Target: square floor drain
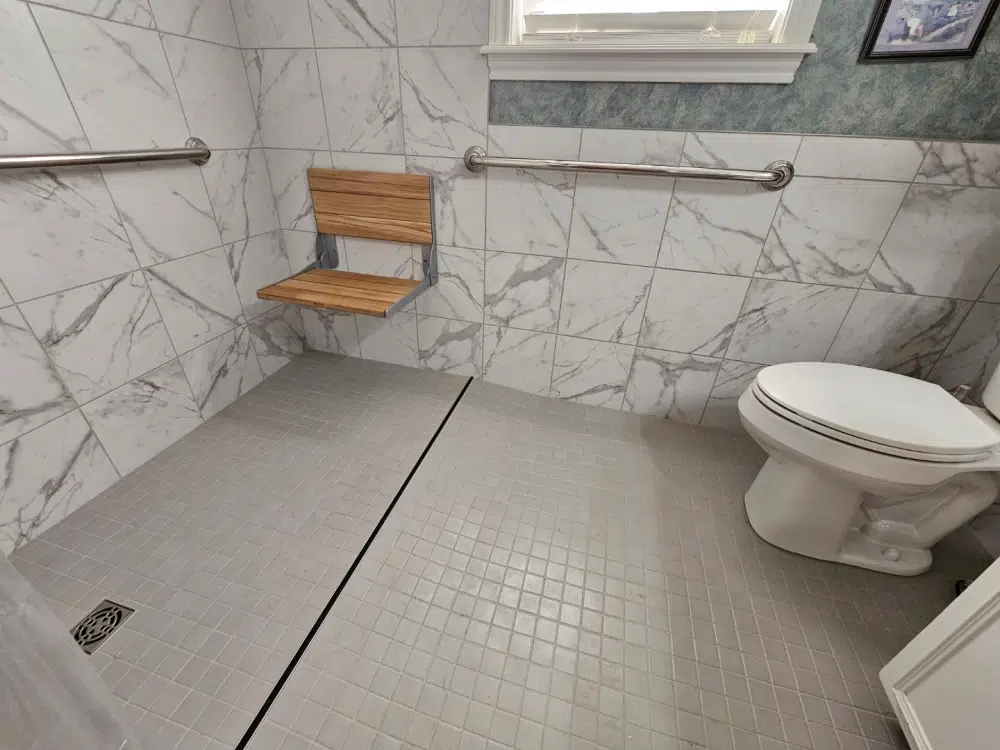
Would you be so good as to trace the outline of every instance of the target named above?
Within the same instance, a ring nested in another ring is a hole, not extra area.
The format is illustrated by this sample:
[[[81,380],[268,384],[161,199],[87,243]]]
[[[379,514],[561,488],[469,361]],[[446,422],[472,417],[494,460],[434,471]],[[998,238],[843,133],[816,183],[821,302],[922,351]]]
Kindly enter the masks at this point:
[[[72,636],[81,647],[85,653],[90,654],[100,646],[135,610],[109,600],[103,600],[100,604],[80,621],[71,631]]]

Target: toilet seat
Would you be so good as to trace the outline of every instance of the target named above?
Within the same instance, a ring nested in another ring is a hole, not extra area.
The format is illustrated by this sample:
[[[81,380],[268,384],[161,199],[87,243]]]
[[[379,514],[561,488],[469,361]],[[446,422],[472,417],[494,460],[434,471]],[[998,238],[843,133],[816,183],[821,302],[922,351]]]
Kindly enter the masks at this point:
[[[750,388],[754,396],[765,408],[807,429],[863,449],[894,456],[935,463],[968,463],[991,456],[1000,442],[997,433],[963,405],[938,386],[901,375],[866,368],[830,363],[790,363],[763,368]]]

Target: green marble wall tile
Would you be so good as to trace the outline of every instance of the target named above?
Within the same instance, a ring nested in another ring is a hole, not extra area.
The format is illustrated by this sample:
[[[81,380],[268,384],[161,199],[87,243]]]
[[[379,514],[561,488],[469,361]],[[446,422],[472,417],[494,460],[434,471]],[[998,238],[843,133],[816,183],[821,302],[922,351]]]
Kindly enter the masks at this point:
[[[813,35],[819,51],[804,61],[791,85],[677,84],[493,81],[491,88],[490,122],[500,124],[810,133],[1000,141],[1000,21],[993,22],[976,56],[970,60],[859,65],[856,61],[873,7],[873,0],[824,0]]]

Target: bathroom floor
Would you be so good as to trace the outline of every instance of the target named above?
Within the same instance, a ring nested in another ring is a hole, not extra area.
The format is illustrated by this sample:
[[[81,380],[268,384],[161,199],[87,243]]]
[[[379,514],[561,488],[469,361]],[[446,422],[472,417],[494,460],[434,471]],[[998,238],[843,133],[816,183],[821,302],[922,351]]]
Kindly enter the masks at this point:
[[[912,580],[806,559],[775,549],[754,537],[740,501],[764,456],[746,436],[549,400],[454,376],[309,352],[123,481],[15,553],[13,562],[51,602],[69,627],[105,597],[135,608],[137,612],[91,656],[114,692],[126,701],[146,749],[463,748],[573,748],[886,750],[906,747],[877,678],[879,668],[952,599],[954,580],[975,575],[990,562],[973,544],[941,543],[931,572]]]

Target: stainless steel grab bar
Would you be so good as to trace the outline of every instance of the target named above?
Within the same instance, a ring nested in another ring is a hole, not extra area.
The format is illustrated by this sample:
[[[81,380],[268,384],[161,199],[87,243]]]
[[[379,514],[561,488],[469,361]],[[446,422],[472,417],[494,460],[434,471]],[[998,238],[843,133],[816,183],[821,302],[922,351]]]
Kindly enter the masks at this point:
[[[488,167],[597,173],[606,173],[699,179],[721,181],[735,181],[756,183],[768,190],[781,190],[790,183],[794,175],[794,168],[790,162],[783,160],[772,162],[762,171],[693,167],[575,161],[569,160],[533,159],[487,156],[483,148],[476,146],[468,149],[464,156],[465,165],[471,172],[480,172]]]
[[[181,160],[186,159],[197,165],[202,165],[208,162],[212,152],[200,138],[192,137],[187,140],[184,148],[172,149],[94,152],[86,152],[37,155],[0,155],[0,170],[23,169],[43,169],[60,167],[89,166],[141,162]]]

